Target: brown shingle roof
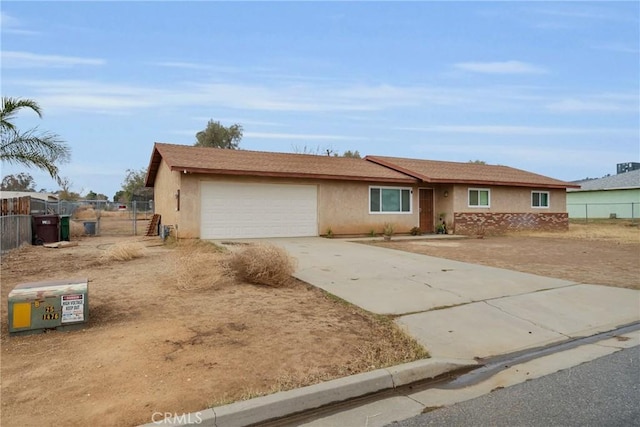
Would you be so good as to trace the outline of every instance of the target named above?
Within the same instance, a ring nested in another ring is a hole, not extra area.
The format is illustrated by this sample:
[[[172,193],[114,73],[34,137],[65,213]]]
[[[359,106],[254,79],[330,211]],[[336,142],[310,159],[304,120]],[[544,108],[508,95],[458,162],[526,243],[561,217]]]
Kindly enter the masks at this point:
[[[145,184],[152,187],[162,159],[173,170],[185,171],[193,173],[289,177],[368,181],[403,183],[414,183],[416,179],[391,169],[360,159],[299,154],[220,149],[215,148],[156,143],[151,158]]]
[[[580,187],[573,184],[530,172],[505,166],[425,160],[377,156],[366,156],[366,160],[388,167],[415,177],[427,183],[458,183],[478,185],[501,185],[552,188],[569,188]]]

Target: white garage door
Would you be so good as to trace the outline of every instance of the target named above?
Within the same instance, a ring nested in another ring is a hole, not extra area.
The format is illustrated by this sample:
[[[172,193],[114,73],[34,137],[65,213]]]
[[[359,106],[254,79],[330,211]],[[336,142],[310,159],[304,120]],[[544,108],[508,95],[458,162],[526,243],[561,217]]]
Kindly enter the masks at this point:
[[[317,236],[317,188],[313,185],[265,184],[253,184],[226,182],[201,182],[201,238],[206,239],[235,238],[286,237]]]

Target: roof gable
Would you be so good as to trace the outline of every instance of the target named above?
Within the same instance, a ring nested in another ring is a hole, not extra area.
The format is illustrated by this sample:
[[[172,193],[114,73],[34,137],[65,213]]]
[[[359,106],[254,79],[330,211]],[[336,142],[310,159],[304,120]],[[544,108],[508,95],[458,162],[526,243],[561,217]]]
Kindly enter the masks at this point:
[[[184,171],[194,173],[288,177],[345,180],[393,182],[398,183],[412,183],[417,181],[415,178],[391,169],[360,159],[302,154],[264,152],[244,150],[236,150],[156,143],[149,164],[145,185],[153,186],[160,163],[163,159],[171,170]]]
[[[501,185],[548,188],[561,188],[580,187],[573,184],[530,172],[505,166],[480,164],[413,159],[378,156],[366,156],[365,160],[384,166],[409,175],[428,183],[454,183],[478,185]]]

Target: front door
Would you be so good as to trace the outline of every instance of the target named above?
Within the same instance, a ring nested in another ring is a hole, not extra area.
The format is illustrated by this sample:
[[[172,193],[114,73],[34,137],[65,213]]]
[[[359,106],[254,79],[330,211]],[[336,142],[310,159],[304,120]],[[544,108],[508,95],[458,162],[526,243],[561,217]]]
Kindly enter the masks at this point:
[[[419,189],[419,227],[422,233],[432,233],[435,231],[434,226],[434,218],[433,195],[433,189]]]

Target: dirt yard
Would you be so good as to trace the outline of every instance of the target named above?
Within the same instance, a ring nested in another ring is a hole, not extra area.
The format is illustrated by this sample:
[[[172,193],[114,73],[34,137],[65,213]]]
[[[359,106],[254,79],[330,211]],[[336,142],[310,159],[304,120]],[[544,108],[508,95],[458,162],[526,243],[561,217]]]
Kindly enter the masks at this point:
[[[83,237],[76,247],[54,249],[30,246],[13,251],[1,258],[2,323],[1,334],[1,426],[93,425],[130,426],[159,420],[163,413],[182,414],[221,404],[395,364],[427,356],[423,350],[399,331],[390,320],[369,315],[301,282],[282,288],[261,287],[220,277],[211,260],[220,254],[209,244],[161,246],[158,238],[124,237]],[[83,330],[8,337],[7,294],[18,283],[78,277],[89,279],[89,322]],[[144,245],[145,256],[128,261],[105,260],[104,256],[113,245],[133,241]]]
[[[387,319],[373,317],[300,282],[285,288],[269,288],[226,280],[212,267],[211,256],[217,256],[212,246],[162,246],[156,237],[83,237],[76,247],[57,249],[27,246],[2,257],[1,400],[1,426],[94,425],[131,426],[159,419],[159,413],[182,413],[410,360],[425,355]],[[572,224],[568,232],[449,240],[428,239],[374,243],[386,247],[583,282],[640,289],[640,229],[619,223],[615,224]],[[89,280],[90,321],[84,330],[9,337],[6,312],[8,292],[18,283],[86,276]],[[104,261],[105,254],[116,245],[135,240],[145,246],[145,256],[128,261]]]
[[[376,242],[372,244],[389,248],[455,260],[474,263],[574,281],[580,283],[595,284],[636,289],[640,289],[640,229],[627,221],[581,224],[571,224],[568,232],[542,233],[515,233],[503,236],[486,236],[480,239],[444,240],[425,239],[413,240],[393,240],[389,242]]]

